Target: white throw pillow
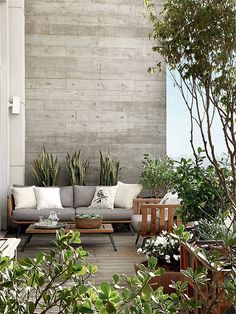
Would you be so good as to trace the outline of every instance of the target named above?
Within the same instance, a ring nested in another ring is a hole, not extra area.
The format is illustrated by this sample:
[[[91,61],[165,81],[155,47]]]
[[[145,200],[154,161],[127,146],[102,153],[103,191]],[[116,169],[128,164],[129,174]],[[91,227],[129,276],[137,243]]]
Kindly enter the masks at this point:
[[[93,199],[91,203],[90,207],[95,208],[102,208],[113,209],[114,207],[114,203],[117,191],[118,186],[97,186],[95,192]]]
[[[36,198],[34,190],[34,186],[29,186],[31,187],[22,187],[18,188],[14,187],[11,188],[13,194],[15,205],[15,209],[26,208],[36,208]]]
[[[48,187],[36,187],[34,188],[37,202],[37,208],[38,210],[45,209],[54,209],[56,208],[61,209],[63,208],[61,203],[60,194],[60,188]]]
[[[181,199],[178,198],[178,194],[177,192],[175,193],[170,192],[166,193],[164,197],[161,200],[159,204],[179,204],[181,203]]]
[[[115,200],[115,207],[121,208],[125,208],[130,209],[133,207],[133,199],[137,197],[140,193],[142,189],[142,185],[138,184],[128,184],[120,182],[118,182],[118,188]]]

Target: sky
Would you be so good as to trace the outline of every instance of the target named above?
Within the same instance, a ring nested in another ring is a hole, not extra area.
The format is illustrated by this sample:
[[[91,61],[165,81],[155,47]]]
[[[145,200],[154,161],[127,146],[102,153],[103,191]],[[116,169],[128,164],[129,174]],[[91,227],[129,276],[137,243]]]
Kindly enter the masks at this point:
[[[190,122],[189,113],[178,89],[178,87],[175,87],[167,71],[167,155],[173,158],[178,159],[182,157],[189,158],[193,157],[192,150],[190,144]],[[213,137],[217,154],[221,158],[226,150],[224,144],[223,136],[221,130],[220,122],[216,120],[214,127],[214,137]],[[203,146],[201,140],[200,134],[195,133],[195,142],[196,146]]]

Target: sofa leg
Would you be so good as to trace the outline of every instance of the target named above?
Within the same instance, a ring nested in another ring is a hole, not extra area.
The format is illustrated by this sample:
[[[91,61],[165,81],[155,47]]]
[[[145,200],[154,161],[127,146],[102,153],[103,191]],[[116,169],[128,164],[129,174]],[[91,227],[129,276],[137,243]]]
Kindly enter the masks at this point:
[[[140,238],[140,233],[138,233],[137,236],[135,243],[136,246],[138,244],[139,236]]]
[[[21,223],[18,227],[16,234],[16,238],[18,238],[21,232],[22,228],[23,225]]]
[[[133,229],[131,224],[128,224],[128,228],[132,236],[134,236]]]

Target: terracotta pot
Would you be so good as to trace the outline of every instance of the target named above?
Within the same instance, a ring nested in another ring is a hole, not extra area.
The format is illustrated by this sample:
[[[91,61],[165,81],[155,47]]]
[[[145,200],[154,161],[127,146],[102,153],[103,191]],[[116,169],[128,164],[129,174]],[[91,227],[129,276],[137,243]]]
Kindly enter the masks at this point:
[[[177,281],[181,281],[181,275],[180,271],[174,270],[170,268],[168,264],[163,265],[161,266],[165,269],[165,273],[161,276],[157,276],[152,278],[149,282],[149,283],[152,287],[155,290],[160,287],[162,286],[163,288],[163,292],[169,294],[175,292],[175,290],[174,289],[169,287],[172,281],[177,282]],[[142,264],[145,266],[147,266],[147,261],[142,262],[144,263],[139,264],[135,264],[135,268],[136,274],[139,269],[140,271],[140,265]]]
[[[102,224],[103,218],[96,218],[90,219],[92,218],[87,218],[75,217],[75,222],[77,230],[78,229],[98,229],[100,228]]]

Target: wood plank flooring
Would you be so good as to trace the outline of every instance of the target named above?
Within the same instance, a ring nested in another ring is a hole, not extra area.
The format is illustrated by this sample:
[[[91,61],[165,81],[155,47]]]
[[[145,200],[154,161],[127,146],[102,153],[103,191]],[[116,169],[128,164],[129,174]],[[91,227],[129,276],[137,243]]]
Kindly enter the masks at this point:
[[[114,251],[108,235],[81,235],[82,244],[83,248],[89,252],[88,262],[98,266],[99,270],[95,277],[96,282],[98,283],[105,280],[111,281],[114,273],[130,275],[134,275],[134,263],[144,260],[144,257],[137,254],[137,248],[135,245],[136,236],[132,236],[130,233],[123,230],[114,231],[113,237],[117,247],[117,252]],[[39,251],[46,251],[53,246],[54,235],[34,235],[31,240],[30,244],[25,249],[23,253],[20,250],[26,238],[25,233],[19,236],[22,240],[19,247],[18,254],[18,258],[29,256],[34,257]],[[9,238],[15,235],[14,234],[8,234]]]

